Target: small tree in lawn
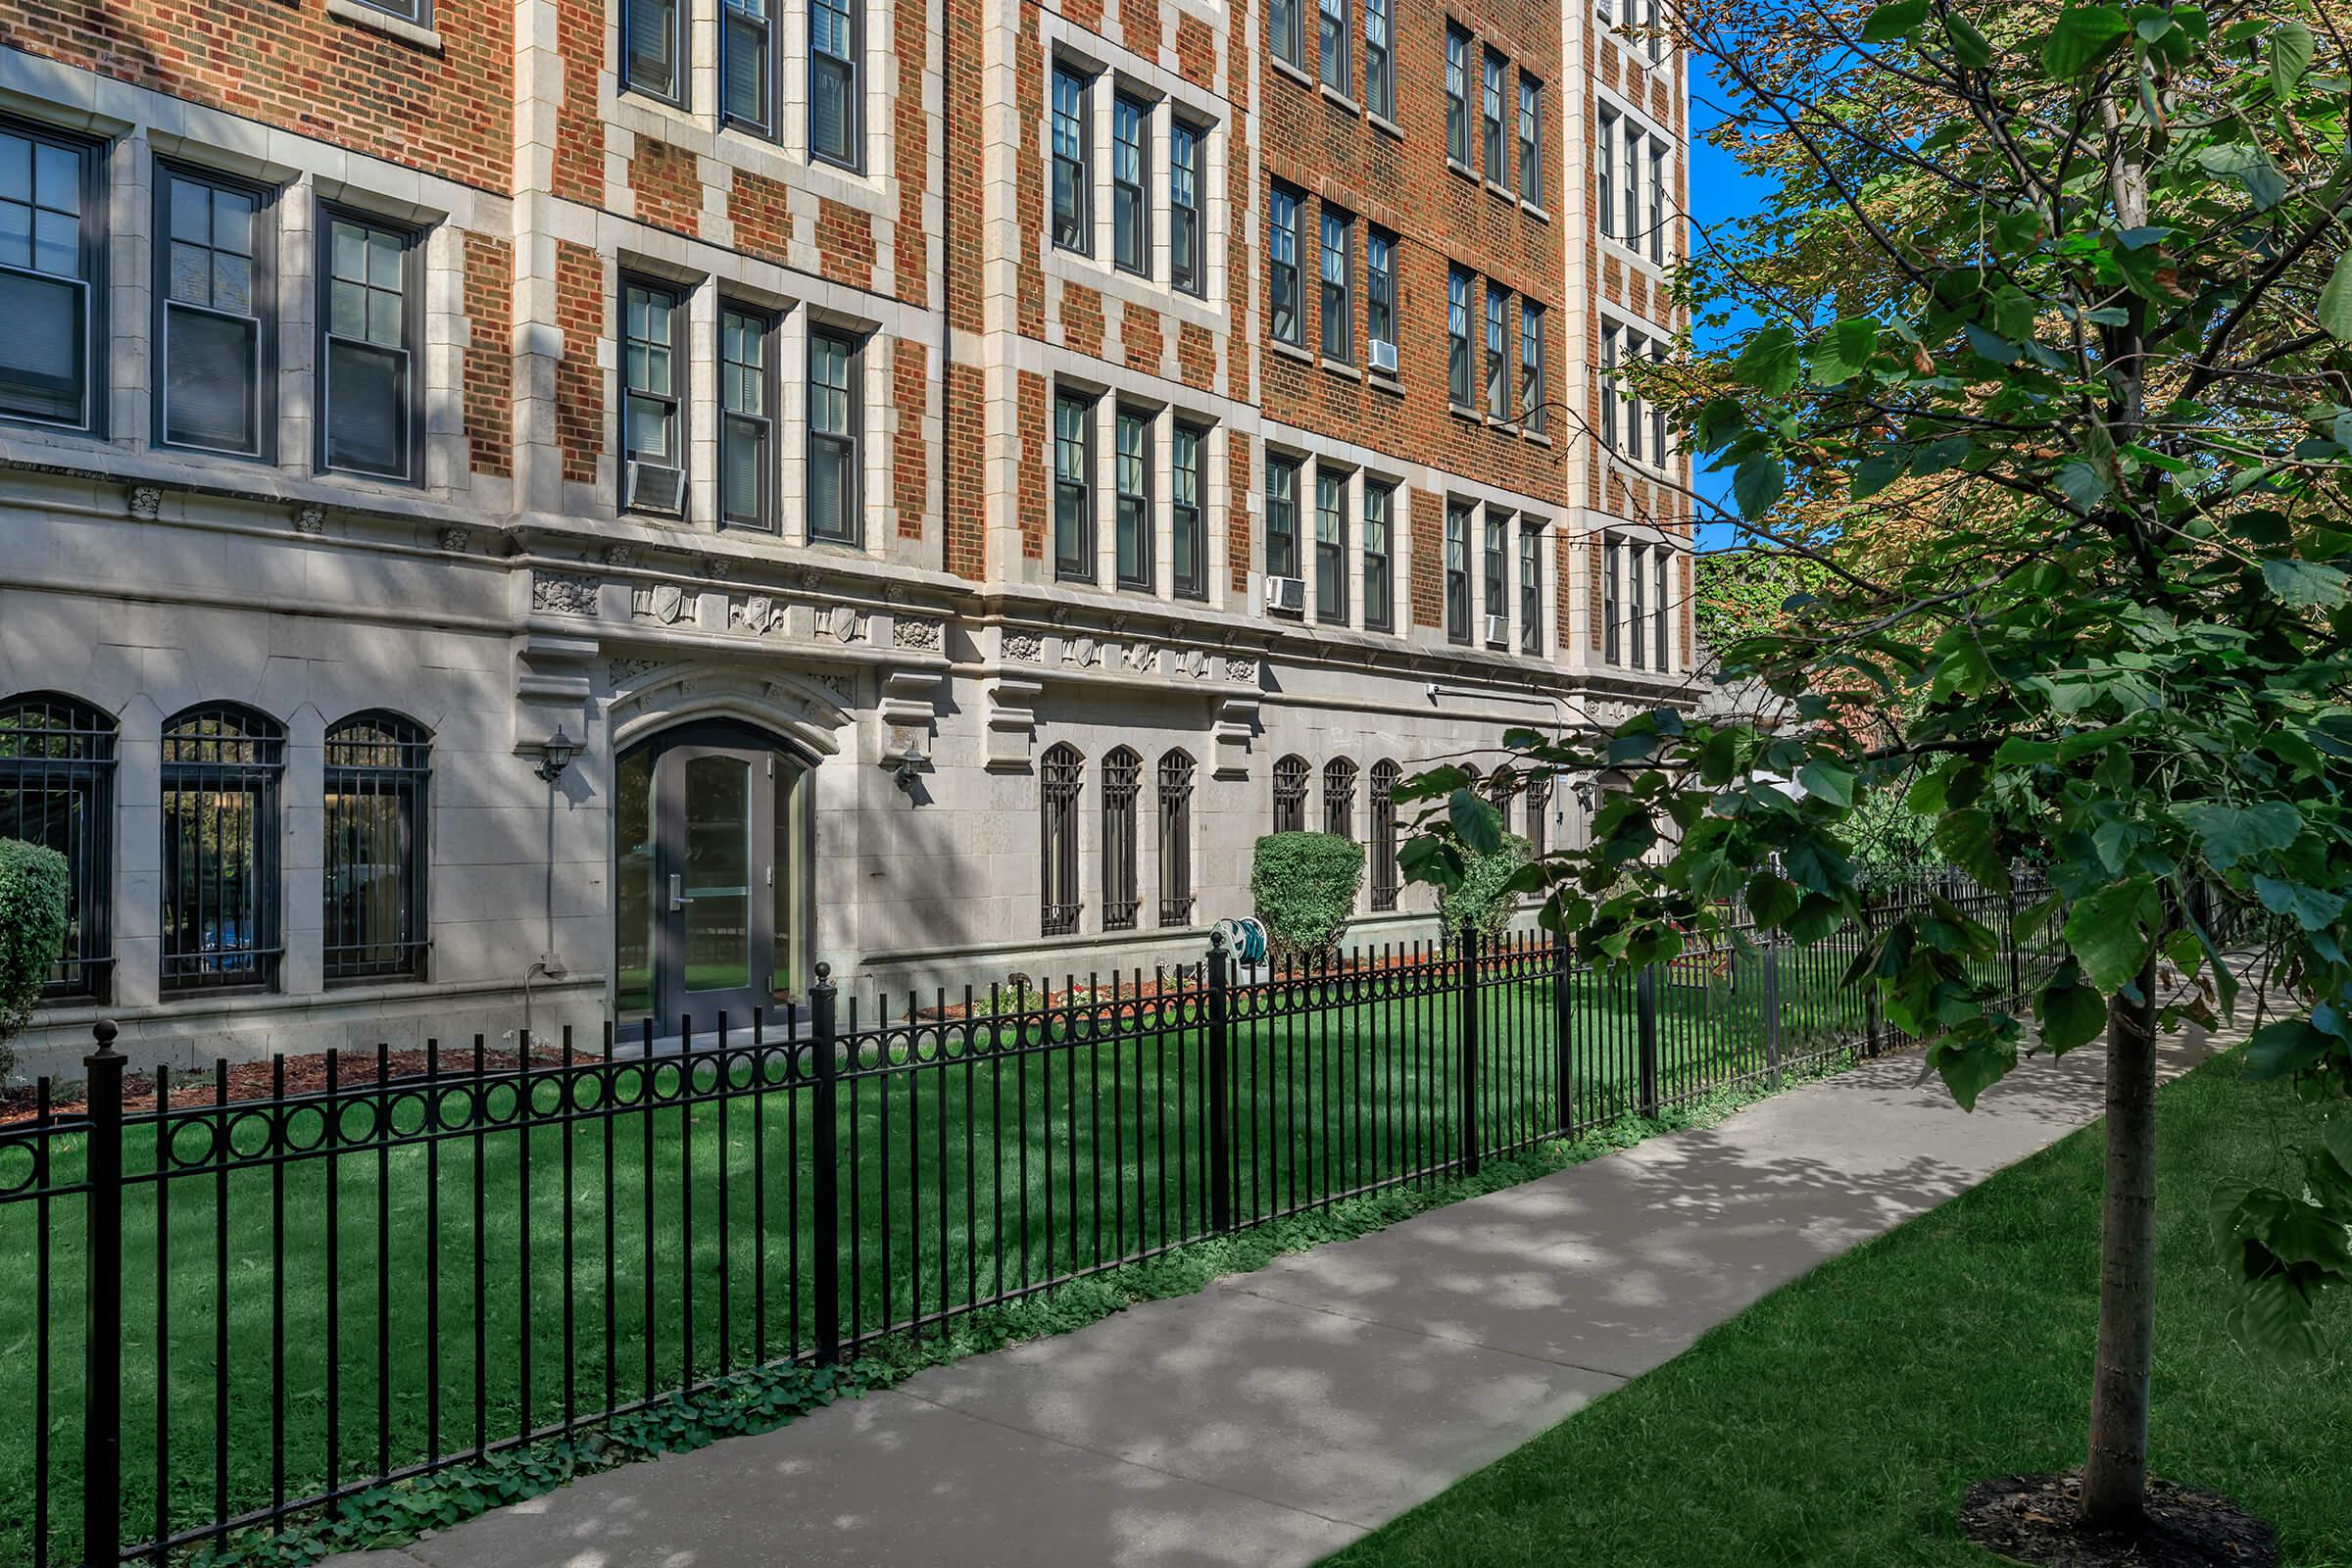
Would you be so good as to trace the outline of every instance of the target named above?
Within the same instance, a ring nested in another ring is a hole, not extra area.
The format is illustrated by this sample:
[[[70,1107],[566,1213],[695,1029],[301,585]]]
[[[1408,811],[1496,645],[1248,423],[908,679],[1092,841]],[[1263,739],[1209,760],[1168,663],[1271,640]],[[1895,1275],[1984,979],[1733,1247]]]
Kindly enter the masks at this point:
[[[1761,682],[1802,721],[1778,728],[1649,711],[1585,743],[1513,736],[1530,762],[1632,776],[1593,815],[1589,849],[1554,851],[1520,876],[1590,956],[1631,966],[1666,961],[1739,891],[1760,926],[1813,943],[1863,912],[1856,819],[1897,798],[1947,858],[1997,890],[2020,862],[2038,868],[2016,924],[2061,955],[2020,1008],[1970,973],[1991,934],[1943,901],[1879,923],[1848,980],[1871,986],[1965,1106],[2016,1064],[2030,1016],[2039,1048],[2059,1053],[2106,1036],[2106,1179],[2097,1336],[2082,1498],[2087,1524],[2131,1530],[2143,1519],[2152,1336],[2156,1046],[2162,1033],[2233,1007],[2239,983],[2218,953],[2217,914],[2237,908],[2276,917],[2269,1021],[2254,1034],[2245,1071],[2342,1098],[2352,1063],[2352,321],[2345,40],[2334,14],[2291,0],[2245,6],[1699,1],[1684,39],[1740,97],[1721,139],[1782,185],[1764,217],[1692,267],[1693,301],[1753,316],[1735,353],[1683,368],[1710,387],[1684,410],[1685,442],[1729,473],[1746,540],[1810,562],[1805,591],[1721,650],[1724,676]],[[2352,1276],[2352,1126],[2337,1118],[2297,1184],[2223,1194],[2216,1207],[2247,1339],[2287,1348],[2309,1339],[2314,1297]],[[1494,811],[1453,768],[1407,784],[1448,826],[1406,847],[1410,873],[1446,886],[1498,835]],[[2160,995],[2160,959],[2190,982]]]

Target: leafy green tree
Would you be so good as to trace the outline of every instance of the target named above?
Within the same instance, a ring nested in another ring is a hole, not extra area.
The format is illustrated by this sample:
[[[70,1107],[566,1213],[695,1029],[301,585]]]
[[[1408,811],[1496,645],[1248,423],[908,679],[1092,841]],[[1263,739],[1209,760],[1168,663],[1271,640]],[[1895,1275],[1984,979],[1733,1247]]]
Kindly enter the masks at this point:
[[[1701,2],[1685,42],[1742,96],[1725,136],[1783,189],[1756,228],[1693,270],[1699,297],[1756,319],[1684,421],[1687,445],[1729,472],[1741,525],[1763,542],[1785,539],[1784,497],[1842,496],[1851,528],[1930,496],[1945,520],[1869,558],[1838,554],[1785,619],[1719,648],[1727,675],[1764,683],[1798,719],[1773,727],[1658,709],[1586,741],[1513,736],[1527,761],[1631,777],[1594,814],[1589,849],[1554,851],[1519,876],[1589,956],[1633,966],[1668,960],[1739,890],[1761,926],[1814,943],[1863,909],[1856,822],[1899,800],[1948,859],[1996,889],[2032,865],[2018,928],[2057,944],[2063,961],[2018,1001],[1969,977],[1991,935],[1948,904],[1882,920],[1849,979],[1873,987],[1965,1106],[2012,1069],[2029,1041],[2058,1053],[2106,1037],[2106,1165],[2097,1346],[2082,1499],[2087,1523],[2129,1530],[2143,1520],[2152,1332],[2156,1047],[2162,1034],[2235,1007],[2241,980],[2221,958],[2225,922],[2269,919],[2266,1008],[2245,1070],[2341,1100],[2352,1077],[2352,262],[2346,262],[2348,45],[2332,15],[2302,0],[2222,5]],[[2352,1127],[2339,1115],[2296,1178],[2220,1196],[2216,1224],[2242,1287],[2239,1328],[2279,1348],[2310,1341],[2314,1298],[2352,1277]],[[1498,837],[1494,812],[1452,768],[1408,783],[1432,831],[1406,848],[1411,874],[1447,886]]]
[[[0,1078],[12,1068],[15,1059],[6,1043],[27,1023],[58,962],[70,927],[69,869],[64,857],[46,848],[11,839],[0,839]]]

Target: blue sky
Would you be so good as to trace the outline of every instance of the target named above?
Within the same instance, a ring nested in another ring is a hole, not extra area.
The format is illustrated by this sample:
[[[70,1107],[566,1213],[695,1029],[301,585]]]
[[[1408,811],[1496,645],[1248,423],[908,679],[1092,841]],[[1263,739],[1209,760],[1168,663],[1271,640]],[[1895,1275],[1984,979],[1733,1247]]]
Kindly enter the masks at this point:
[[[1690,84],[1693,138],[1690,151],[1690,215],[1695,224],[1713,227],[1757,210],[1771,191],[1768,182],[1746,175],[1733,159],[1697,138],[1721,119],[1721,109],[1731,94],[1702,68],[1694,72]],[[1694,484],[1701,494],[1729,504],[1729,474],[1701,470],[1694,474]],[[1721,548],[1732,543],[1732,528],[1716,523],[1700,528],[1699,545],[1702,549]],[[1711,338],[1702,328],[1701,344],[1708,347],[1728,333],[1720,328]],[[1690,241],[1694,247],[1705,243],[1694,226]]]

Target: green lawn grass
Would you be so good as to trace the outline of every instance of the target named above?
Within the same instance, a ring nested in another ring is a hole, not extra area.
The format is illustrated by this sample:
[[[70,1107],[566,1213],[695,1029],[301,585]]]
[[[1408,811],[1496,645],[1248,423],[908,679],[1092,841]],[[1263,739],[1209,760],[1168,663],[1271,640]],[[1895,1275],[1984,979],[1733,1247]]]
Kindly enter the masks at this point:
[[[382,1473],[811,1348],[815,1341],[811,1095],[806,1087],[744,1088],[729,1098],[477,1135],[461,1078],[442,1098],[449,1138],[384,1150],[368,1146],[369,1102],[348,1105],[338,1135],[363,1146],[336,1156],[142,1181],[128,1191],[121,1298],[125,1328],[125,1539],[156,1533],[160,1469],[164,1527],[178,1531]],[[842,1266],[842,1327],[853,1335],[919,1321],[1187,1240],[1205,1229],[1204,1079],[1200,1031],[1182,1027],[1102,1045],[1061,1043],[1012,1056],[857,1063],[844,1074],[837,1127],[845,1232],[858,1240]],[[1246,1223],[1447,1165],[1459,1155],[1460,1042],[1454,998],[1387,998],[1313,1012],[1236,1018],[1237,1211]],[[38,1204],[0,1203],[0,1252],[23,1285],[0,1295],[0,1494],[34,1499],[34,1432],[45,1407],[51,1446],[46,1559],[77,1561],[82,1278],[80,1199],[51,1204],[45,1256]],[[1556,1130],[1561,1107],[1548,979],[1494,985],[1482,998],[1478,1105],[1486,1151],[1524,1146]],[[1751,970],[1741,982],[1659,986],[1659,1092],[1666,1100],[1763,1073],[1761,983]],[[1570,989],[1570,1120],[1592,1126],[1634,1109],[1638,1096],[1634,986],[1581,975]],[[1821,1049],[1844,1002],[1819,997],[1821,956],[1784,956],[1784,1058]],[[0,1516],[0,1564],[33,1560],[37,1508]],[[249,1155],[269,1138],[259,1111],[226,1114],[231,1146]],[[199,1158],[218,1122],[211,1114],[174,1124],[178,1158]],[[153,1134],[133,1126],[125,1153],[133,1177],[155,1172]],[[315,1151],[326,1132],[316,1110],[288,1123],[289,1142]],[[647,1072],[674,1084],[673,1057],[613,1080],[624,1102]],[[403,1137],[423,1123],[426,1098],[409,1096],[394,1114]],[[79,1140],[59,1139],[57,1181],[76,1178]],[[512,1086],[490,1092],[491,1124],[513,1114]],[[552,1114],[561,1092],[542,1079],[533,1102]],[[37,1302],[50,1301],[45,1354]]]
[[[2092,1353],[2101,1146],[2096,1128],[2079,1134],[1884,1238],[1824,1265],[1702,1339],[1690,1349],[1330,1560],[1333,1568],[1461,1568],[1573,1562],[1627,1568],[1751,1568],[1755,1565],[1988,1565],[1995,1560],[1959,1538],[1955,1505],[1968,1483],[1993,1475],[2067,1470],[2080,1465]],[[2238,1348],[2223,1326],[2230,1291],[2212,1259],[2205,1200],[2219,1181],[2284,1175],[2284,1152],[2320,1116],[2281,1088],[2238,1083],[2234,1054],[2188,1076],[2160,1095],[2159,1292],[2151,1458],[2153,1473],[2225,1493],[2277,1526],[2285,1563],[2316,1568],[2352,1564],[2352,1299],[2333,1302],[2326,1332],[2333,1350],[2320,1365],[2280,1365]]]

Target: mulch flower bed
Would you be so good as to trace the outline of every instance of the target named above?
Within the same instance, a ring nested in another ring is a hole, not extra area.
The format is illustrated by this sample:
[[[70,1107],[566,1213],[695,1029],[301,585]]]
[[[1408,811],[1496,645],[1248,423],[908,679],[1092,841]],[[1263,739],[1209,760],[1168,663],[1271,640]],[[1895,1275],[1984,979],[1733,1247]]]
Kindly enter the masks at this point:
[[[2007,1560],[2062,1568],[2276,1568],[2278,1550],[2271,1528],[2218,1494],[2158,1480],[2149,1481],[2145,1528],[2131,1535],[2092,1532],[2081,1522],[2079,1476],[2033,1475],[2003,1477],[1975,1484],[1964,1495],[1959,1512],[1963,1533],[1970,1541]]]
[[[226,1067],[229,1102],[264,1101],[282,1091],[289,1096],[323,1092],[327,1085],[327,1053],[231,1063]],[[0,1128],[34,1121],[39,1115],[38,1090],[34,1085],[0,1089]],[[178,1106],[214,1101],[217,1073],[209,1071],[170,1074],[172,1104]],[[335,1078],[340,1087],[376,1083],[379,1057],[373,1051],[340,1053]],[[389,1052],[380,1057],[386,1082],[427,1077],[428,1054],[420,1049]],[[124,1073],[124,1110],[132,1115],[155,1109],[156,1082],[148,1072]],[[51,1117],[79,1116],[87,1101],[83,1083],[52,1085],[50,1104]],[[475,1072],[475,1053],[469,1048],[441,1050],[437,1069],[446,1078]],[[514,1050],[484,1050],[479,1056],[483,1071],[512,1070],[522,1063]],[[535,1047],[529,1055],[533,1066],[562,1065],[563,1053]]]

